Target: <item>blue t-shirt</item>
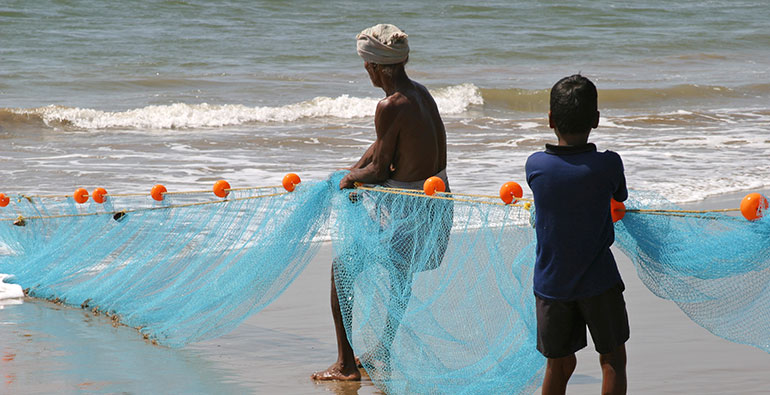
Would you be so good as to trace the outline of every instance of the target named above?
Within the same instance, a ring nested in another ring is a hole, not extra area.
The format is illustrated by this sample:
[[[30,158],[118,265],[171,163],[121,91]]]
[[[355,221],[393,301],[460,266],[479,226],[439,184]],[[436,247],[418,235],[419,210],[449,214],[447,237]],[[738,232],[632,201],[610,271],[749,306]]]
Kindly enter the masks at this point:
[[[600,294],[622,280],[610,248],[614,241],[614,231],[609,200],[623,201],[628,197],[622,161],[619,155],[613,151],[597,152],[595,144],[590,143],[582,146],[558,146],[547,144],[545,152],[534,153],[528,158],[526,166],[527,181],[534,195],[537,244],[537,255],[534,276],[534,292],[541,297],[556,300],[576,300]]]

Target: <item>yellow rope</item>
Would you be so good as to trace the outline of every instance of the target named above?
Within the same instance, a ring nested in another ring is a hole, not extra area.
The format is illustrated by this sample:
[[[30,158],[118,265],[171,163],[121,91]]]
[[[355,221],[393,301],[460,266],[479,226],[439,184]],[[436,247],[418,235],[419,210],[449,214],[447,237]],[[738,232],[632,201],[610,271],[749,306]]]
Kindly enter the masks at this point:
[[[357,189],[362,190],[385,193],[401,195],[436,199],[475,203],[503,206],[507,205],[502,202],[490,202],[466,199],[460,199],[446,196],[428,195],[418,192],[405,192],[408,191],[414,191],[412,190],[404,190],[389,188],[382,188],[378,187],[376,188],[359,186]],[[511,204],[507,206],[524,207],[523,205]]]
[[[482,198],[495,199],[500,199],[500,197],[495,195],[473,194],[469,194],[453,192],[442,192],[436,191],[436,194],[447,195],[459,196],[470,197]],[[410,193],[414,193],[414,189],[397,188],[387,187],[381,187],[376,187],[381,190],[394,191],[405,192]],[[531,201],[534,199],[528,198],[516,198],[516,200],[521,201]]]
[[[384,187],[368,187],[359,185],[356,189],[368,191],[418,197],[473,203],[487,204],[492,205],[522,207],[528,210],[531,206],[532,198],[518,198],[517,201],[527,202],[523,204],[506,204],[502,202],[491,202],[459,198],[455,196],[489,199],[500,199],[496,195],[470,194],[451,192],[437,192],[433,195],[428,195],[411,189]],[[68,214],[49,216],[20,217],[17,219],[7,218],[0,221],[14,221],[20,219],[35,219],[71,217],[123,213],[170,208],[179,208],[251,199],[284,195],[289,192],[282,192],[272,194],[194,203],[172,205],[157,207],[98,213],[76,214]],[[689,216],[686,214],[697,214],[741,211],[735,207],[728,209],[692,210],[648,209],[626,209],[625,212],[656,215]],[[31,201],[32,198],[67,198],[72,195],[26,195],[20,194],[19,199],[25,198]],[[225,191],[237,191],[281,188],[281,186],[260,186],[258,187],[246,187],[225,189]],[[211,190],[195,190],[191,191],[185,191],[165,192],[164,195],[211,193]],[[146,196],[148,193],[126,193],[124,194],[108,194],[104,196],[122,197],[133,196]],[[699,217],[703,218],[717,218],[715,217]]]
[[[451,192],[452,193],[444,192],[436,192],[438,193],[455,195],[460,196],[472,197],[483,198],[496,199],[500,199],[500,197],[499,196],[489,195],[471,194],[467,194]],[[520,201],[533,201],[533,199],[529,198],[525,198],[521,197],[523,198],[514,198],[515,200]]]
[[[358,186],[357,189],[370,191],[421,197],[476,203],[506,206],[501,202],[489,202],[464,199],[459,199],[452,197],[444,196],[428,195],[408,189],[381,187],[370,187]],[[692,210],[645,209],[626,209],[625,212],[645,214],[650,214],[678,216],[688,216],[687,214],[697,214],[727,212],[735,212],[741,210],[736,208],[728,209]],[[488,195],[462,194],[458,193],[436,192],[438,194],[485,198],[497,198],[499,197]],[[516,204],[510,204],[510,206],[521,207],[529,209],[531,203],[526,203],[522,205]],[[701,216],[700,218],[716,219],[720,217],[713,217]],[[530,201],[533,199],[519,198],[519,201]]]
[[[728,209],[721,209],[699,210],[679,210],[657,209],[626,209],[625,212],[648,213],[650,214],[655,213],[701,213],[724,212],[731,212],[740,211],[740,209],[734,208]]]
[[[276,188],[282,188],[282,186],[264,186],[260,187],[248,187],[236,188],[224,189],[225,192],[235,191],[263,189]],[[168,192],[164,192],[163,195],[187,194],[204,193],[213,193],[213,190],[199,190],[197,191],[182,191]]]
[[[690,212],[684,210],[680,213],[672,210],[663,212],[647,211],[649,212],[641,211],[639,212],[640,214],[665,216],[678,217],[695,218],[715,220],[733,220],[743,222],[746,220],[738,217],[725,216],[717,217],[719,216],[697,215],[698,213],[694,211]]]
[[[12,221],[36,219],[49,219],[75,217],[80,217],[100,215],[113,215],[119,213],[131,213],[145,211],[175,208],[180,208],[213,204],[262,198],[279,196],[287,194],[290,192],[280,192],[271,194],[255,196],[201,202],[152,207],[141,208],[107,212],[86,213],[72,214],[64,214],[48,216],[34,216],[26,217],[20,216],[17,218],[2,218],[0,221]]]
[[[267,189],[282,188],[282,186],[279,185],[275,186],[264,186],[246,187],[225,189],[225,191],[239,191],[250,190]],[[29,199],[34,198],[38,198],[42,199],[47,198],[68,198],[73,195],[29,195],[19,194],[19,198],[25,198]],[[194,190],[190,191],[181,191],[163,192],[164,195],[186,194],[209,193],[213,193],[213,190]],[[151,193],[124,193],[120,194],[112,193],[108,193],[103,196],[123,197],[138,196],[149,196]]]
[[[24,198],[28,199],[35,198],[66,198],[71,196],[73,195],[29,195],[19,194],[19,198]]]
[[[255,189],[264,189],[279,188],[283,188],[283,186],[281,185],[277,185],[275,186],[271,186],[251,187],[247,187],[235,188],[225,189],[225,191],[237,191]]]

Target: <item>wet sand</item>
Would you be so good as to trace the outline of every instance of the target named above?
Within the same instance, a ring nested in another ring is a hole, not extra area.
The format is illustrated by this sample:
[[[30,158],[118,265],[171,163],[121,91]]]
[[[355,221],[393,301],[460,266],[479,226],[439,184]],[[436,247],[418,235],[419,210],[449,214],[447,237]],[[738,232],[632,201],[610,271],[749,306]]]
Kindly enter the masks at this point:
[[[361,383],[314,383],[308,378],[313,371],[325,368],[335,360],[336,349],[329,305],[331,245],[325,244],[309,266],[273,304],[248,319],[232,332],[219,338],[177,349],[154,346],[144,341],[133,329],[111,326],[109,320],[86,312],[41,301],[27,300],[21,305],[5,305],[0,314],[0,393],[43,393],[60,392],[213,393],[370,394],[380,392],[365,378]],[[629,393],[679,394],[684,393],[715,394],[733,393],[760,394],[770,389],[770,354],[748,346],[732,343],[711,334],[688,319],[673,303],[656,297],[639,280],[629,259],[616,249],[615,253],[627,288],[625,293],[631,324],[631,338],[628,344]],[[599,392],[601,377],[597,356],[591,344],[578,354],[578,366],[568,388],[569,394],[594,394]],[[690,207],[707,208],[737,207],[743,193],[699,203]]]

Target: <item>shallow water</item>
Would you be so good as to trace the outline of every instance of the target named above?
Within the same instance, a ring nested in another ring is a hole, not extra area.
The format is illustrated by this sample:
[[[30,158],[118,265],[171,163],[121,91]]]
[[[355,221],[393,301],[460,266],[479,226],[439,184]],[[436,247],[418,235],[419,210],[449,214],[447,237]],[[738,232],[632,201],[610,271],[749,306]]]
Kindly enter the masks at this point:
[[[135,330],[124,327],[113,327],[109,319],[81,310],[26,298],[22,304],[0,302],[0,343],[2,380],[1,393],[74,393],[79,392],[112,393],[120,392],[131,393],[237,393],[246,390],[238,384],[224,381],[221,370],[192,350],[175,350],[149,345]]]
[[[103,187],[112,192],[142,191],[159,182],[173,188],[200,188],[221,177],[240,187],[277,182],[288,171],[316,180],[355,161],[373,140],[372,115],[382,91],[372,87],[355,51],[354,35],[364,27],[387,20],[400,26],[410,35],[411,52],[408,74],[432,89],[447,126],[449,173],[456,190],[493,192],[509,179],[524,184],[523,164],[527,156],[555,139],[546,122],[548,88],[559,78],[580,71],[598,84],[602,119],[592,138],[601,149],[613,149],[623,156],[631,188],[656,191],[676,202],[694,201],[724,193],[768,187],[770,171],[763,161],[770,152],[770,35],[770,10],[763,1],[670,2],[651,0],[631,4],[579,1],[566,6],[547,2],[513,1],[469,5],[458,2],[393,2],[375,5],[344,1],[320,3],[230,0],[215,6],[203,1],[159,1],[132,6],[85,0],[75,2],[49,0],[31,3],[11,0],[0,7],[0,36],[4,37],[0,83],[0,188],[3,192],[68,193],[78,187]]]

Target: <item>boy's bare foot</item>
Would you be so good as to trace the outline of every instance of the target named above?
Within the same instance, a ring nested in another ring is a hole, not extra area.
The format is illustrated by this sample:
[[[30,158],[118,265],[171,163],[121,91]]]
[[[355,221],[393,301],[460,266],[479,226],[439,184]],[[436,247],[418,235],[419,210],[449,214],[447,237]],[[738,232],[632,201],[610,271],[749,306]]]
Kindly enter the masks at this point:
[[[318,381],[357,381],[361,380],[361,374],[356,366],[349,370],[343,369],[342,363],[336,362],[324,371],[316,372],[311,375],[311,379]]]

